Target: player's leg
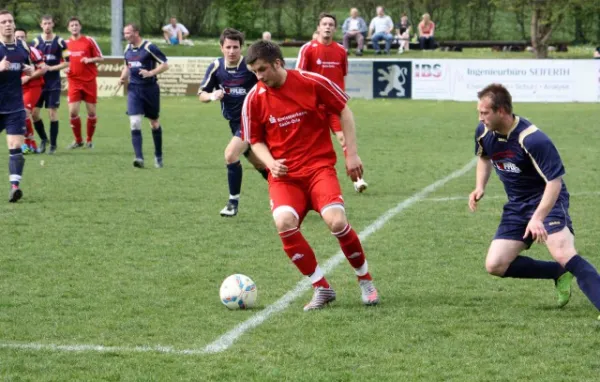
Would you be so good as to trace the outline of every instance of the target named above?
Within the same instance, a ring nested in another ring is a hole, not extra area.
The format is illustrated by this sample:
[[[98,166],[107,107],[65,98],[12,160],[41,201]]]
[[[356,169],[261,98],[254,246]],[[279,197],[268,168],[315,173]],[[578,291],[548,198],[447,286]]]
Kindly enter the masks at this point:
[[[271,207],[276,227],[283,245],[284,251],[301,273],[309,278],[314,288],[313,297],[309,303],[305,305],[304,310],[308,311],[322,308],[336,299],[335,291],[331,288],[317,262],[314,252],[300,231],[300,224],[308,210],[308,204],[307,196],[302,185],[293,182],[283,181],[272,181],[269,185],[269,193],[271,201]]]
[[[74,140],[66,149],[72,149],[79,148],[84,146],[83,142],[81,121],[80,114],[81,96],[81,92],[76,88],[75,88],[74,84],[70,84],[69,88],[68,101],[69,101],[68,105],[70,120],[70,124],[73,132]]]
[[[154,153],[155,157],[155,168],[162,168],[163,166],[162,138],[162,126],[157,116],[156,119],[150,119],[150,124],[152,132],[153,141],[155,149]]]
[[[2,115],[3,120],[1,125],[6,128],[7,136],[7,144],[9,151],[9,179],[11,186],[9,197],[9,202],[13,203],[22,198],[23,194],[20,188],[20,184],[22,177],[25,160],[22,150],[22,146],[24,142],[24,135],[26,130],[25,125],[25,111]]]
[[[28,152],[38,153],[38,151],[34,133],[33,126],[31,118],[31,109],[26,107],[25,109],[26,115],[25,123],[26,129],[24,140],[24,149],[26,146]],[[26,153],[25,149],[23,153]],[[27,103],[24,104],[27,106]]]
[[[226,165],[229,194],[229,198],[225,207],[220,211],[220,215],[224,217],[232,217],[237,215],[243,175],[243,171],[240,159],[241,154],[248,150],[248,143],[244,141],[238,136],[234,134],[224,151],[224,156]]]
[[[53,154],[56,152],[57,144],[57,140],[59,132],[59,127],[58,110],[60,103],[60,90],[54,90],[49,92],[48,98],[49,104],[45,104],[49,111],[50,123],[50,147],[49,154]]]
[[[581,290],[597,309],[600,310],[600,276],[595,267],[584,258],[578,254],[575,245],[570,218],[561,221],[567,224],[565,224],[561,230],[552,233],[548,230],[550,227],[546,225],[549,234],[546,243],[548,249],[553,258],[565,268],[568,272],[565,276],[571,274],[575,277]],[[569,285],[571,279],[568,279]]]
[[[361,296],[362,300],[365,305],[376,305],[379,301],[378,293],[373,283],[372,278],[368,270],[368,264],[358,235],[350,225],[345,214],[344,204],[338,179],[334,167],[322,169],[311,178],[309,191],[311,204],[315,210],[319,212],[330,231],[338,240],[341,248],[349,263],[354,269],[357,276],[361,292]]]
[[[46,92],[42,91],[40,96],[35,106],[32,111],[32,119],[34,128],[41,140],[39,150],[40,153],[44,153],[49,142],[48,138],[43,121],[41,118],[41,109],[45,102]]]
[[[133,166],[137,168],[143,168],[144,166],[143,146],[142,129],[141,131],[143,114],[134,114],[132,115],[128,111],[129,115],[131,134],[132,145],[134,150],[135,157],[133,162]]]
[[[268,171],[265,166],[260,160],[252,151],[249,147],[244,153],[244,154],[248,160],[254,167],[263,177],[266,180],[268,180]]]
[[[154,151],[155,161],[155,168],[163,168],[162,133],[163,132],[161,124],[159,120],[160,110],[160,90],[157,84],[149,89],[145,90],[143,94],[143,104],[144,114],[150,121],[153,141],[155,149]]]
[[[334,133],[338,142],[341,146],[343,150],[344,156],[346,156],[345,138],[342,130],[340,118],[337,114],[328,114],[328,119],[330,128]],[[364,179],[360,178],[355,182],[353,184],[356,192],[361,193],[365,191],[368,187],[368,183]]]
[[[83,91],[83,99],[86,105],[87,114],[86,133],[86,148],[93,148],[93,137],[96,129],[97,119],[97,84],[96,80],[89,82]]]

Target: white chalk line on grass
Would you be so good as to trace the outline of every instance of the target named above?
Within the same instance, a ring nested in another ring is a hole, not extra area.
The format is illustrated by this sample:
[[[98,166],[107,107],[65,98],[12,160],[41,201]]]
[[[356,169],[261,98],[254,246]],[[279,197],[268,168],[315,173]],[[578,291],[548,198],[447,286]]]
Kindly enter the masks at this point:
[[[424,202],[437,202],[460,201],[468,201],[468,195],[464,196],[454,196],[431,198],[425,198],[421,200]],[[570,193],[570,196],[574,197],[587,196],[600,196],[600,191],[585,191],[581,192]],[[491,199],[506,199],[506,195],[496,195],[492,196],[484,196],[483,201]]]
[[[64,345],[32,343],[0,342],[0,348],[43,351],[84,352],[130,353],[141,352],[151,352],[184,355],[192,355],[218,353],[226,350],[234,344],[244,334],[260,325],[272,316],[284,310],[294,301],[311,288],[311,284],[307,278],[303,278],[295,287],[273,303],[238,325],[201,349],[186,349],[182,350],[167,346],[140,346],[136,347],[89,345],[80,344],[74,345]],[[360,239],[364,241],[379,230],[394,217],[407,208],[418,202],[423,200],[431,193],[450,181],[465,174],[475,166],[477,159],[475,158],[461,168],[424,188],[420,191],[406,199],[384,213],[362,231],[359,235]],[[325,274],[330,272],[345,260],[344,254],[340,251],[322,265],[322,269]]]

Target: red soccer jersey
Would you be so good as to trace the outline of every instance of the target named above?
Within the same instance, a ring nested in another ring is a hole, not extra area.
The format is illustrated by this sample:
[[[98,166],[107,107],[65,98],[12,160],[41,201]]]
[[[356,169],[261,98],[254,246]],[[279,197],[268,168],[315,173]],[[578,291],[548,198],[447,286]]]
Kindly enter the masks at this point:
[[[92,81],[96,79],[98,73],[96,64],[86,64],[82,63],[82,58],[89,58],[102,57],[101,51],[98,45],[94,39],[90,37],[81,35],[79,39],[73,39],[73,36],[67,41],[67,45],[70,55],[70,62],[69,66],[68,79],[73,81],[86,82]]]
[[[33,47],[29,47],[30,53],[30,57],[33,64],[37,67],[44,62],[43,55],[39,50]],[[23,90],[31,89],[33,88],[42,87],[44,83],[43,80],[43,75],[39,77],[31,80],[22,86]]]
[[[345,90],[345,85],[344,78],[348,72],[348,61],[347,54],[343,46],[335,42],[328,45],[322,44],[315,39],[302,46],[299,53],[296,66],[297,69],[318,73],[331,80],[343,90]]]
[[[322,167],[335,165],[336,157],[329,131],[329,124],[321,110],[324,106],[326,112],[340,115],[350,97],[329,79],[315,73],[287,69],[287,77],[281,88],[269,88],[261,80],[248,94],[242,107],[242,138],[252,144],[264,142],[275,159],[286,159],[285,165],[288,166],[288,177],[302,177],[311,174],[314,170]]]

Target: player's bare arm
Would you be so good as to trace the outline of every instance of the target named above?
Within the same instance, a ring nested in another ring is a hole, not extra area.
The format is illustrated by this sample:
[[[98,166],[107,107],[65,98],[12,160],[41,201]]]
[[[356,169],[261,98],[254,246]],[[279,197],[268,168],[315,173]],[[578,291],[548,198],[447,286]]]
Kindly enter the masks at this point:
[[[129,77],[130,73],[129,69],[126,64],[122,69],[121,75],[119,79],[120,84],[124,84],[127,80]]]
[[[349,107],[346,104],[340,115],[340,120],[345,141],[346,147],[346,166],[348,174],[354,182],[355,181],[363,176],[363,166],[357,152],[357,146],[355,122],[354,119],[353,114]]]
[[[207,103],[213,101],[217,101],[222,100],[225,94],[223,90],[221,89],[217,89],[214,91],[209,93],[209,92],[202,91],[199,95],[199,100],[204,103]]]
[[[543,243],[547,240],[548,234],[544,226],[544,220],[555,205],[560,193],[562,186],[562,177],[559,177],[547,183],[541,200],[538,206],[528,224],[525,233],[524,238],[530,236],[539,243]]]
[[[2,72],[8,70],[9,70],[10,66],[10,62],[8,61],[6,57],[4,57],[0,62],[0,72]]]
[[[81,60],[81,62],[85,64],[93,64],[101,62],[104,60],[104,57],[86,57]]]
[[[57,65],[52,66],[48,66],[48,71],[60,71],[69,67],[69,63],[68,61],[64,61]]]
[[[471,211],[475,212],[477,208],[477,203],[484,195],[485,189],[490,177],[492,169],[492,164],[489,158],[483,156],[479,156],[476,169],[476,182],[475,189],[469,196],[469,207]]]
[[[143,78],[147,78],[156,76],[166,71],[169,67],[168,63],[164,62],[163,62],[154,69],[150,71],[143,69],[139,71],[140,76]]]
[[[251,145],[252,151],[260,161],[268,167],[273,177],[278,177],[285,176],[288,172],[288,167],[283,163],[287,160],[283,159],[274,159],[268,147],[263,142],[259,142]]]

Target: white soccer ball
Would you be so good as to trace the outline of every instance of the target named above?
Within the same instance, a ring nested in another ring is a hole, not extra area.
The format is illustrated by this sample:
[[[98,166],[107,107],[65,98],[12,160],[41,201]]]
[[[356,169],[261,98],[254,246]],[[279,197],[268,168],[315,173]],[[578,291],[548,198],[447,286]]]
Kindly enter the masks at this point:
[[[240,274],[235,274],[226,278],[221,285],[220,290],[220,298],[222,303],[228,308],[232,310],[239,309],[248,309],[254,307],[257,297],[257,287],[253,280],[247,276]]]

